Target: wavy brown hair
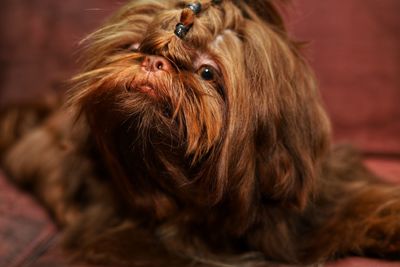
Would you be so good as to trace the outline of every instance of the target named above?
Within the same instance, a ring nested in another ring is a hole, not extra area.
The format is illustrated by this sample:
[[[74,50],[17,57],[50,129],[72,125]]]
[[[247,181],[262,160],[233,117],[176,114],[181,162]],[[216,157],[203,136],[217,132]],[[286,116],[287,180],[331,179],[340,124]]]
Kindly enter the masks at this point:
[[[44,181],[38,190],[44,202],[54,210],[55,202],[63,202],[54,212],[59,221],[69,226],[65,239],[68,247],[79,251],[81,256],[97,261],[116,261],[136,266],[144,256],[151,266],[187,266],[193,259],[207,266],[228,263],[239,266],[266,266],[269,260],[290,263],[317,263],[333,257],[353,253],[392,255],[389,246],[396,235],[390,234],[393,229],[384,223],[384,215],[375,212],[385,206],[392,209],[400,208],[399,203],[387,204],[396,193],[378,182],[359,162],[356,155],[343,148],[333,150],[330,144],[330,124],[322,107],[313,74],[300,52],[300,45],[289,37],[277,7],[272,1],[202,1],[203,11],[196,16],[185,1],[131,1],[119,10],[105,25],[84,40],[83,71],[74,78],[66,109],[73,115],[53,115],[34,137],[28,137],[7,155],[9,170],[19,173],[13,162],[30,142],[45,143],[46,151],[58,135],[73,148],[51,153],[66,167],[53,175],[61,185],[62,198],[49,194]],[[190,25],[185,36],[179,36],[173,32],[179,22]],[[361,232],[351,233],[341,225],[354,226],[362,222],[365,226]],[[158,71],[143,71],[150,60],[158,60]],[[348,240],[329,239],[329,232],[339,236],[350,235]],[[370,194],[377,196],[377,202],[366,203]],[[206,64],[211,75],[203,77],[204,64]],[[373,236],[377,229],[383,233],[383,239]],[[84,159],[78,162],[71,160],[78,154]],[[71,130],[68,126],[75,118],[76,126]],[[38,176],[46,176],[47,168]],[[353,199],[348,192],[355,192]]]

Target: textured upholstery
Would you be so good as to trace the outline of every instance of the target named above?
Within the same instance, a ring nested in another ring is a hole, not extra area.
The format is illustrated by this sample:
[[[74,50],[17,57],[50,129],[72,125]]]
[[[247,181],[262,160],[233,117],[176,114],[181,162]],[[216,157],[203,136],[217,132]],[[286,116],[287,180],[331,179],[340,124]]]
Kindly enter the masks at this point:
[[[309,59],[314,67],[319,81],[322,94],[331,118],[336,139],[342,141],[349,141],[365,151],[374,154],[388,154],[400,156],[400,23],[400,1],[394,0],[352,0],[344,1],[326,0],[322,1],[314,0],[304,0],[302,1],[293,1],[293,7],[290,25],[300,39],[310,41],[308,52]]]
[[[37,255],[45,251],[52,242],[57,234],[57,230],[44,210],[27,194],[17,189],[11,184],[6,181],[4,175],[0,174],[0,266],[18,266],[27,264],[34,259],[33,255]]]

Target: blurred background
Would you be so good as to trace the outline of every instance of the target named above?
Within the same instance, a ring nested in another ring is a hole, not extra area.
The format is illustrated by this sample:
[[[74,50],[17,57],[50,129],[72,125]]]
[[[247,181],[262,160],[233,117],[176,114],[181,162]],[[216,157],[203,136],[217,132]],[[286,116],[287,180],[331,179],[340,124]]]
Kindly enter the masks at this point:
[[[289,29],[297,39],[311,42],[305,52],[316,73],[324,101],[333,123],[334,134],[337,141],[351,142],[368,154],[394,158],[400,155],[400,0],[395,0],[293,0],[286,13]],[[100,26],[107,16],[126,1],[120,0],[70,0],[66,1],[44,0],[2,0],[0,4],[0,104],[37,99],[53,90],[65,90],[65,81],[77,71],[78,43],[84,36]]]

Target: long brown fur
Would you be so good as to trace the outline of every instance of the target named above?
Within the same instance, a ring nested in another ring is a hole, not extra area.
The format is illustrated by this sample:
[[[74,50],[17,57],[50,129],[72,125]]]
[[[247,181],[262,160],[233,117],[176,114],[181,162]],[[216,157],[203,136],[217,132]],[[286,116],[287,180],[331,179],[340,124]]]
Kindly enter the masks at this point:
[[[220,4],[203,1],[203,11],[194,18],[186,37],[180,38],[173,32],[183,12],[190,12],[182,1],[155,1],[130,1],[102,27],[84,40],[83,71],[74,78],[66,105],[40,117],[44,122],[28,132],[19,126],[25,122],[19,109],[8,109],[1,112],[0,131],[3,166],[17,182],[30,188],[49,209],[58,223],[65,228],[64,244],[70,256],[91,262],[132,266],[274,266],[278,264],[311,265],[347,255],[362,255],[397,259],[400,254],[400,188],[382,183],[361,164],[358,155],[346,147],[331,147],[330,125],[320,101],[312,71],[301,55],[299,45],[288,37],[281,17],[272,1],[224,1]],[[219,70],[212,81],[202,79],[196,64],[203,56],[213,61]],[[158,60],[160,70],[148,68],[151,60]],[[24,108],[24,114],[39,114],[36,108]],[[152,93],[142,91],[144,85],[151,88]],[[17,141],[10,136],[23,136]]]

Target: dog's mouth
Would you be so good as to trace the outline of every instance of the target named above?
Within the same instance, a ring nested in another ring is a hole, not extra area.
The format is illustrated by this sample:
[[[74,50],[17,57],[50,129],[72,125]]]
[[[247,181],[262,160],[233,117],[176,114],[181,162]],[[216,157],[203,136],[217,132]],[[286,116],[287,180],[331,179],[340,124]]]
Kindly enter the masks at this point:
[[[157,98],[157,95],[152,84],[148,83],[149,84],[141,84],[134,87],[133,90],[137,91],[144,94],[154,98]]]
[[[134,80],[132,80],[130,85],[129,86],[128,90],[132,92],[137,92],[148,96],[156,99],[160,97],[160,83],[154,75],[149,74],[145,75],[141,74],[139,74],[135,76]]]

